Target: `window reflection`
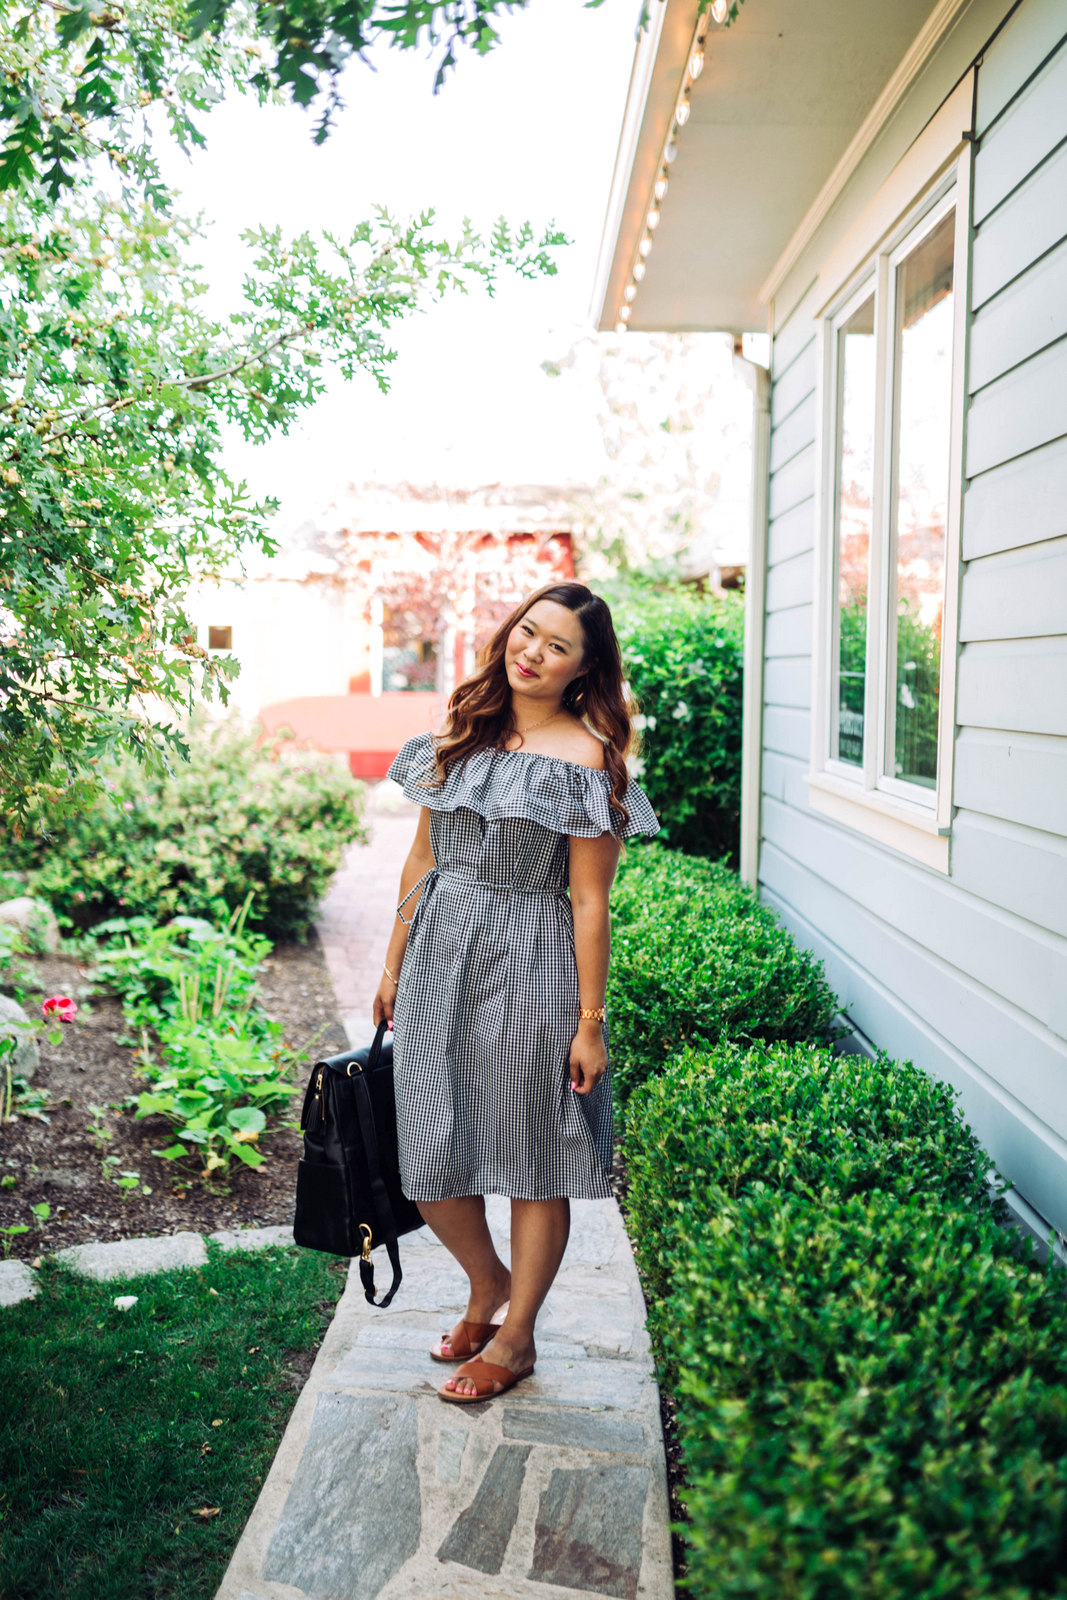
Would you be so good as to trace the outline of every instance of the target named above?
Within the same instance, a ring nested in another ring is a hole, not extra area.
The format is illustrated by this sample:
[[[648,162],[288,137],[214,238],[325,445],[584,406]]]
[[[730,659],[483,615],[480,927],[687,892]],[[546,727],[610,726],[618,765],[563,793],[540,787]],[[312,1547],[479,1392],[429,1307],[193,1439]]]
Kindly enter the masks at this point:
[[[954,212],[949,212],[906,257],[896,270],[896,369],[898,374],[894,486],[896,675],[889,736],[894,755],[893,773],[898,779],[933,789],[936,784],[939,685],[949,470],[953,320],[953,276]]]
[[[839,761],[857,765],[863,764],[868,589],[872,510],[875,394],[874,297],[872,293],[852,314],[838,333],[838,450],[837,469],[835,578],[837,613],[837,675],[832,753]]]

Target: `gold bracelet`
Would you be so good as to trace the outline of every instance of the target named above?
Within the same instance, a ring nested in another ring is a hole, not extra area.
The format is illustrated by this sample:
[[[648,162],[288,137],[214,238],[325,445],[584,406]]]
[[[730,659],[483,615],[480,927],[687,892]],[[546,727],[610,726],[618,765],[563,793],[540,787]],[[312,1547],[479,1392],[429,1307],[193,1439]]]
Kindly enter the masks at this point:
[[[598,1007],[592,1008],[580,1008],[579,1015],[581,1020],[596,1020],[603,1023],[605,1019],[605,1008],[603,1004]]]
[[[394,976],[388,967],[383,964],[383,969],[387,975],[394,984],[398,983],[398,978]]]

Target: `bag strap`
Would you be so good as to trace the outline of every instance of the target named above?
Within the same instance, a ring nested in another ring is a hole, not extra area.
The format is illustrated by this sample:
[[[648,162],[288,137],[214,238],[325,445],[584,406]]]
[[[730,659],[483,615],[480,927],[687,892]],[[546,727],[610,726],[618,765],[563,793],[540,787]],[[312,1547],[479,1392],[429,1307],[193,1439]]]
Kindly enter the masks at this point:
[[[362,1072],[357,1070],[348,1080],[351,1086],[361,1133],[367,1172],[377,1215],[383,1224],[385,1244],[393,1272],[392,1285],[380,1301],[375,1299],[374,1272],[370,1252],[375,1242],[367,1224],[359,1224],[363,1237],[363,1246],[359,1261],[359,1269],[366,1300],[372,1305],[384,1308],[388,1306],[398,1289],[402,1279],[395,1219],[381,1171],[379,1152],[370,1093]],[[366,1071],[377,1064],[386,1025],[384,1021],[379,1024]]]

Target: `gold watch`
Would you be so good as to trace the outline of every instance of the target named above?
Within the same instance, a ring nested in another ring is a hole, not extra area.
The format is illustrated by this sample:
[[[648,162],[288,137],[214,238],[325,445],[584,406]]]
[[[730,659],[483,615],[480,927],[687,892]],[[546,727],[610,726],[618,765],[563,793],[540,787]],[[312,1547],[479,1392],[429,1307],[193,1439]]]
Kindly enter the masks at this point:
[[[596,1020],[603,1023],[605,1019],[605,1008],[603,1004],[598,1007],[592,1008],[581,1007],[579,1013],[580,1019],[585,1020]]]

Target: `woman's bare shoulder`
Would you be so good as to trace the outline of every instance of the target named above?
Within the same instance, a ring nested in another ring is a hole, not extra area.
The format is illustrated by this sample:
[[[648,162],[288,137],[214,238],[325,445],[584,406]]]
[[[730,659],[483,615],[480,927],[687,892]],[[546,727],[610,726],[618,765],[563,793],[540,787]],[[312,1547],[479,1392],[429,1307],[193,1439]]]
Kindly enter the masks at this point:
[[[579,718],[569,718],[566,725],[558,732],[556,742],[560,747],[552,752],[564,759],[598,770],[605,769],[604,744]]]

